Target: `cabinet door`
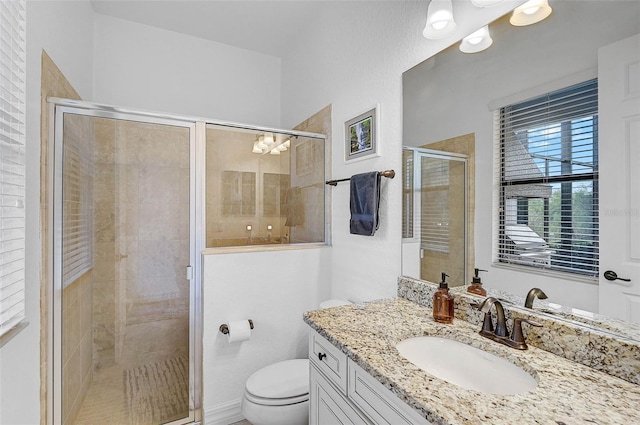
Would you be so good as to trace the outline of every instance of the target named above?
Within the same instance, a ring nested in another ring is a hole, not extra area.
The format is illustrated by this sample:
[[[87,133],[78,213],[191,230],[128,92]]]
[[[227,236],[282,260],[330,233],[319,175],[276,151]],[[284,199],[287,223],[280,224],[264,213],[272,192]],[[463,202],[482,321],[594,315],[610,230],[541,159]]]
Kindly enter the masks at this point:
[[[431,425],[431,423],[421,416],[408,405],[401,401],[399,398],[349,358],[348,368],[349,372],[348,391],[350,401],[366,415],[375,425]]]
[[[350,406],[345,397],[334,388],[314,366],[310,366],[310,425],[367,425],[370,423],[361,416],[354,408]]]

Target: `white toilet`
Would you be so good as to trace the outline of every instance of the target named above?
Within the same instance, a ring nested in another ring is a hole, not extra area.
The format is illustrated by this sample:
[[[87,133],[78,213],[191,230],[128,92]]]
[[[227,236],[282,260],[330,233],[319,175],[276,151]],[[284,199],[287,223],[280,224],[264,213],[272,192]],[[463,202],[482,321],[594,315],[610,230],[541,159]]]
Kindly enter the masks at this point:
[[[309,359],[293,359],[271,364],[253,373],[248,379],[245,386],[245,392],[242,402],[242,416],[254,425],[308,425],[309,421]],[[338,300],[328,300],[320,304],[321,309],[350,304],[350,301]]]

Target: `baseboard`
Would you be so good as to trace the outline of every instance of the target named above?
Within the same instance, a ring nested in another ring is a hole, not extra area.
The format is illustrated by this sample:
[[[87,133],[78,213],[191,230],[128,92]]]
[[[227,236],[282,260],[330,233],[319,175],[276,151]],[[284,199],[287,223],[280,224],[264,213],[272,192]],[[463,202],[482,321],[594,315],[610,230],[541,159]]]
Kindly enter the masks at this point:
[[[243,420],[244,418],[241,413],[241,399],[231,401],[210,407],[204,407],[204,425],[228,425]]]

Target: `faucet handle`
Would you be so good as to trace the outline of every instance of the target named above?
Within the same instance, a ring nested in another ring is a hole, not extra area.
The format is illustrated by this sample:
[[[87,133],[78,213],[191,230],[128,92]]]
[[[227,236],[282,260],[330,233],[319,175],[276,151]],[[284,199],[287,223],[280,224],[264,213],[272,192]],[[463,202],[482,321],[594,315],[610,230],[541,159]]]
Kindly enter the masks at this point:
[[[537,322],[528,319],[522,318],[515,318],[513,328],[512,334],[509,341],[509,345],[517,349],[526,350],[528,347],[525,340],[522,330],[522,323],[526,323],[532,326],[538,327],[542,327],[543,325]]]

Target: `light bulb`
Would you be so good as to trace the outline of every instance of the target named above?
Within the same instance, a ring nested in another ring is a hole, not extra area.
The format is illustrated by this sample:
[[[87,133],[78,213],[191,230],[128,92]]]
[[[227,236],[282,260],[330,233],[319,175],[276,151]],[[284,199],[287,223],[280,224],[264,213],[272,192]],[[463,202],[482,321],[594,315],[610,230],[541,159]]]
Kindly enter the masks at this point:
[[[440,39],[446,37],[455,31],[457,26],[453,18],[452,4],[451,0],[431,0],[427,13],[427,21],[423,31],[423,37],[430,39]]]
[[[525,3],[514,10],[509,21],[513,26],[524,26],[534,24],[541,21],[546,18],[552,13],[552,9],[549,5],[547,0],[530,0]]]
[[[467,40],[470,44],[475,45],[479,44],[482,41],[483,37],[479,36],[471,38],[470,38]]]
[[[264,149],[268,146],[267,145],[264,140],[264,136],[260,136],[258,139],[258,143],[257,145],[260,149]]]
[[[459,47],[460,51],[467,53],[476,53],[482,51],[486,49],[492,45],[493,41],[490,35],[488,26],[484,26],[463,39]]]
[[[258,146],[258,141],[255,141],[253,145],[252,153],[262,153],[262,149]]]
[[[273,133],[269,132],[266,132],[264,136],[264,142],[268,145],[270,145],[274,143],[274,137]]]

